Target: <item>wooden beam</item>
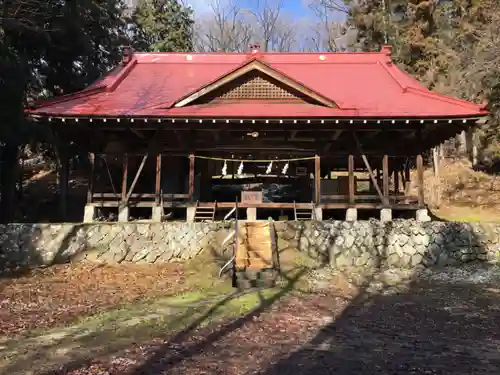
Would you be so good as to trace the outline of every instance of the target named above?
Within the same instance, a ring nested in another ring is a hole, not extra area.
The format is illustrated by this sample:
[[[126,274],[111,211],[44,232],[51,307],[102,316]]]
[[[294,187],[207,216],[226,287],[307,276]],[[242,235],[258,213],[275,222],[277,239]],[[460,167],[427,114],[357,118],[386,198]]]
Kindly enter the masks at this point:
[[[192,202],[194,201],[194,195],[195,175],[195,155],[190,153],[189,158],[189,189],[188,193],[189,197],[189,201]]]
[[[383,177],[382,175],[383,183],[383,193],[384,197],[389,198],[389,158],[387,154],[386,153],[383,157],[382,162],[382,171]],[[388,199],[387,199],[387,203],[388,201]]]
[[[374,186],[381,200],[381,201],[384,205],[388,205],[389,203],[388,199],[383,194],[378,184],[378,182],[375,176],[366,156],[363,151],[362,146],[355,132],[352,132],[353,137],[355,141],[358,151],[359,152],[367,170]]]
[[[131,128],[130,131],[134,134],[140,138],[144,140],[147,138],[142,131],[141,131],[137,129]]]
[[[125,203],[129,203],[128,202],[131,196],[143,169],[145,165],[146,161],[148,157],[148,154],[145,154],[137,171],[133,181],[127,194],[126,198]]]
[[[317,154],[315,157],[315,167],[314,178],[315,186],[315,203],[318,204],[320,203],[321,191],[321,179],[320,158]]]
[[[354,174],[355,165],[354,164],[354,154],[353,156],[352,154],[348,156],[348,168],[349,198],[349,204],[354,206],[355,202],[355,194],[356,190]]]
[[[156,168],[155,175],[156,173],[155,190],[155,204],[159,206],[161,199],[161,175],[162,161],[162,157],[161,153],[158,153],[156,157]]]
[[[87,197],[87,204],[91,204],[93,200],[94,181],[95,165],[95,155],[92,151],[91,153],[89,153],[90,170],[88,182]]]
[[[104,161],[106,170],[113,192],[118,198],[119,196],[115,187],[114,183],[109,166],[107,162],[107,158],[105,157],[108,155],[100,155],[101,159]]]
[[[325,147],[324,152],[327,153],[330,149],[334,141],[335,141],[339,138],[343,131],[344,130],[336,130],[332,135],[331,139],[330,137],[330,141]]]
[[[408,162],[407,161],[404,165],[404,171],[402,171],[402,175],[404,183],[404,195],[407,196],[409,195],[411,188],[411,181],[410,166]]]
[[[124,154],[123,157],[122,166],[123,164],[122,171],[122,187],[121,198],[122,204],[126,204],[127,199],[127,195],[128,175],[128,154]]]
[[[421,154],[418,154],[416,160],[417,168],[418,190],[418,203],[419,207],[423,207],[425,206],[424,197],[424,173],[423,158]]]

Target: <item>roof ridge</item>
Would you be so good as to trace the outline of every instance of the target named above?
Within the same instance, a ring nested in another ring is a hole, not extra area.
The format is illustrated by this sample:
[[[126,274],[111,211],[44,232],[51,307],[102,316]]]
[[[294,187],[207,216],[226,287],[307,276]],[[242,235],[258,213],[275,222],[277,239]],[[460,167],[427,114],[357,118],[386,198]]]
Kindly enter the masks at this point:
[[[389,63],[393,68],[394,66],[394,65],[391,60],[390,62],[386,61],[382,61],[378,60],[377,64],[382,66],[383,68],[400,87],[403,93],[407,90],[407,86],[402,83],[396,76],[392,71],[389,66]]]
[[[111,81],[107,83],[101,83],[94,86],[92,85],[82,90],[67,94],[46,99],[41,99],[35,102],[33,105],[34,108],[41,108],[52,105],[66,102],[74,99],[78,99],[94,95],[99,93],[108,92],[113,92],[123,80],[130,72],[135,65],[137,64],[137,60],[133,58],[132,60],[120,69],[115,78]],[[109,78],[109,75],[105,76]]]
[[[106,92],[110,92],[114,91],[123,80],[128,75],[135,65],[137,65],[138,61],[135,57],[132,57],[132,58],[118,73],[114,80],[110,82],[110,83],[106,85]]]
[[[45,107],[56,104],[63,103],[70,100],[77,99],[89,96],[96,95],[94,94],[105,92],[107,85],[100,85],[91,88],[87,88],[81,91],[76,92],[44,99],[39,99],[33,103],[32,107],[36,109]]]
[[[337,52],[326,51],[324,52],[258,52],[258,55],[320,55],[381,55],[386,56],[385,52],[344,52],[341,51]],[[255,53],[249,52],[134,52],[134,56],[137,55],[147,56],[148,55],[251,55],[255,55]]]
[[[452,97],[435,92],[418,88],[412,87],[408,87],[406,90],[407,92],[410,91],[416,94],[429,97],[446,102],[463,106],[463,107],[472,108],[483,110],[485,110],[486,104],[482,104],[482,105],[471,102],[465,100]]]

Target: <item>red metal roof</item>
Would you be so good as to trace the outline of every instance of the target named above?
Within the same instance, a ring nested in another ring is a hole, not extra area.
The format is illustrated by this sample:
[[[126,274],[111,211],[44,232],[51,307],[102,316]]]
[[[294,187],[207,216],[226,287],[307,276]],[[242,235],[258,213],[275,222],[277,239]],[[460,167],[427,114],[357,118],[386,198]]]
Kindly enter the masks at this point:
[[[488,113],[483,105],[479,105],[431,92],[391,62],[387,49],[377,53],[169,53],[136,53],[127,65],[119,67],[84,91],[40,102],[28,112],[53,116],[100,116],[205,117],[253,118],[270,117],[288,118],[369,117],[389,118],[396,117],[468,117],[483,116]],[[256,60],[336,103],[338,108],[308,104],[248,102],[232,103],[216,103],[173,107],[173,104],[251,61]]]

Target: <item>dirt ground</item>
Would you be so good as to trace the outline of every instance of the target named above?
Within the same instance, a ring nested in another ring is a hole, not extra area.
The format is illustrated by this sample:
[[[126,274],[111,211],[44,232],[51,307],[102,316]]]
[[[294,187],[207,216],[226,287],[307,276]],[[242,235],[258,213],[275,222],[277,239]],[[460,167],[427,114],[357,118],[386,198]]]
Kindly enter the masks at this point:
[[[114,266],[85,263],[60,265],[33,270],[21,276],[15,277],[0,276],[0,337],[5,336],[10,337],[35,329],[44,329],[73,322],[77,319],[135,303],[139,303],[153,299],[175,295],[197,289],[205,293],[216,293],[230,290],[230,286],[222,280],[204,277],[201,269],[216,275],[216,267],[209,263],[205,265],[205,259],[201,258],[187,267],[176,263],[157,265],[122,264]]]
[[[38,374],[42,375],[77,374],[243,374],[340,374],[500,374],[500,267],[442,271],[421,275],[417,282],[400,275],[370,279],[321,271],[298,272],[279,288],[234,294],[223,281],[220,286],[206,280],[190,281],[194,270],[161,268],[153,272],[150,266],[138,266],[132,271],[109,268],[91,271],[100,276],[99,281],[86,281],[88,269],[66,266],[1,282],[0,301],[18,301],[0,319],[5,337],[0,338],[0,374]],[[310,289],[301,291],[296,287],[299,277],[306,278]],[[22,321],[35,321],[39,323],[5,324],[4,320],[15,320],[16,316]],[[77,292],[64,294],[62,285],[82,288]],[[55,296],[46,301],[49,283],[54,285]],[[69,319],[65,311],[74,309]],[[35,291],[31,296],[25,290]]]

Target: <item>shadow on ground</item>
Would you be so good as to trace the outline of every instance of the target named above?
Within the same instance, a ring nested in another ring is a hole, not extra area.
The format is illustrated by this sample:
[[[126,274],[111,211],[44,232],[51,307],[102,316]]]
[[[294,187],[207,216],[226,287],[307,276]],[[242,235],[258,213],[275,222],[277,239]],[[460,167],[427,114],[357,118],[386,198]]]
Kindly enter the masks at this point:
[[[382,276],[387,272],[380,268],[366,275],[347,292],[341,285],[342,280],[347,284],[353,284],[351,273],[330,277],[328,285],[310,292],[296,293],[303,280],[312,277],[310,266],[297,265],[282,268],[280,287],[265,291],[250,291],[251,298],[241,303],[241,292],[230,293],[210,301],[200,301],[180,307],[168,303],[136,311],[133,316],[134,324],[127,320],[106,319],[84,331],[76,331],[62,337],[53,334],[48,344],[32,341],[30,350],[11,343],[0,343],[8,350],[0,374],[27,374],[26,368],[51,368],[40,375],[77,373],[142,375],[147,374],[258,374],[263,375],[286,374],[361,374],[492,374],[500,372],[500,278],[455,280],[425,275],[388,279]],[[88,370],[97,363],[102,372]],[[496,275],[497,268],[489,271]]]
[[[403,374],[491,374],[500,372],[500,302],[500,289],[482,285],[453,285],[436,281],[414,282],[407,291],[393,292],[389,289],[373,294],[366,291],[359,293],[333,322],[322,327],[314,337],[297,350],[282,357],[278,356],[271,359],[275,364],[257,373],[264,375],[285,374]]]

